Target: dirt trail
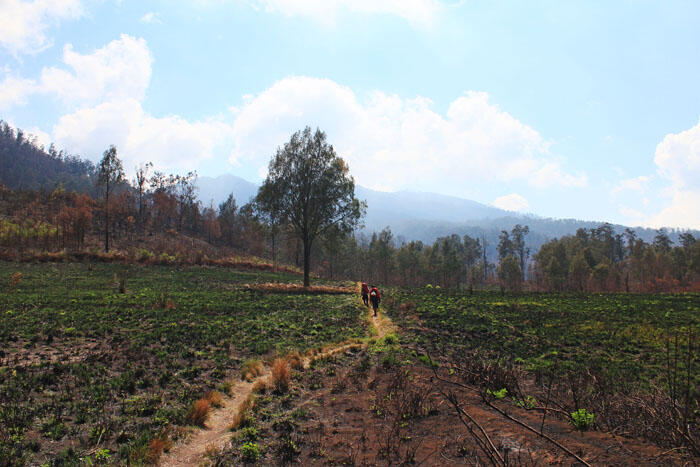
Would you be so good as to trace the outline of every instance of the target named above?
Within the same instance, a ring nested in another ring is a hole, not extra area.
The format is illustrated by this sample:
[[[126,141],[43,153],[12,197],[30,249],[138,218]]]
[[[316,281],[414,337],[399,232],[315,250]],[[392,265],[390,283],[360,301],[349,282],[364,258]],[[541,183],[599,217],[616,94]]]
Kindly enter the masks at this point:
[[[237,413],[239,405],[249,396],[255,383],[262,380],[270,387],[272,383],[272,377],[270,368],[266,366],[263,374],[251,381],[238,381],[232,387],[229,395],[224,396],[221,407],[215,409],[211,412],[204,429],[196,429],[190,436],[176,444],[166,453],[161,457],[159,465],[163,467],[172,467],[208,465],[205,457],[206,453],[222,449],[230,440],[232,435],[230,428],[234,417]],[[363,342],[347,342],[324,348],[319,352],[308,354],[302,358],[303,367],[307,369],[314,361],[353,349],[366,347],[367,343]],[[370,321],[376,330],[376,338],[382,338],[387,334],[395,331],[395,327],[389,318],[380,309],[378,316],[374,317],[371,308],[368,309]]]
[[[166,467],[193,466],[199,465],[206,461],[204,457],[208,449],[221,449],[231,438],[230,426],[239,406],[251,392],[252,387],[257,379],[267,379],[271,377],[269,368],[265,368],[264,373],[255,380],[251,381],[238,381],[232,387],[229,395],[225,395],[222,401],[222,406],[212,411],[205,425],[205,429],[199,429],[186,439],[176,444],[161,458],[159,465]]]
[[[381,306],[376,317],[374,315],[370,306],[369,313],[370,317],[370,321],[376,330],[378,339],[382,338],[387,334],[395,332],[396,328],[390,318],[382,311]]]

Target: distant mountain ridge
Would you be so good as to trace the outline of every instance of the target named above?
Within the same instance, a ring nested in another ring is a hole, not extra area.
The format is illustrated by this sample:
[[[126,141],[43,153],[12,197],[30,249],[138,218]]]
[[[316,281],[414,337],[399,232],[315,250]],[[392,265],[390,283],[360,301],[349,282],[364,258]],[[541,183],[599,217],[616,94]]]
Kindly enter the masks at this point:
[[[198,190],[198,197],[204,206],[208,206],[213,203],[215,210],[219,204],[226,200],[232,193],[239,207],[246,203],[257,194],[258,186],[242,178],[232,174],[225,174],[217,177],[198,177],[196,183]]]
[[[432,193],[403,191],[395,192],[380,192],[356,185],[356,197],[369,203],[364,223],[366,227],[360,232],[368,235],[389,226],[398,242],[416,240],[431,243],[437,238],[455,234],[485,239],[490,258],[495,256],[499,233],[503,230],[510,231],[515,224],[528,225],[530,229],[525,241],[534,253],[542,244],[554,238],[574,234],[580,227],[588,230],[600,226],[605,222],[570,219],[552,219],[506,211],[498,208],[462,198]],[[214,177],[199,177],[200,201],[207,204],[213,199],[216,206],[232,193],[240,207],[257,194],[257,185],[231,174]],[[657,229],[633,227],[638,236],[648,242],[652,242]],[[669,236],[675,243],[678,239],[679,229],[670,229]],[[622,233],[627,226],[611,224],[616,233]],[[700,237],[700,231],[690,231],[695,237]]]

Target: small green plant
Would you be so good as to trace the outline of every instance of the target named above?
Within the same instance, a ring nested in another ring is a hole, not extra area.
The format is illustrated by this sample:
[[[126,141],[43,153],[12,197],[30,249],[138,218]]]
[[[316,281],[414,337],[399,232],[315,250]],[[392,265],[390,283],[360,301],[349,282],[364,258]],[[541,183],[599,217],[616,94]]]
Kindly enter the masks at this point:
[[[259,432],[256,427],[250,426],[242,428],[237,436],[238,440],[246,440],[249,442],[257,441],[260,436]]]
[[[571,413],[571,423],[578,429],[582,431],[588,430],[594,425],[595,421],[595,415],[587,411],[586,409],[581,408]]]
[[[261,454],[259,446],[253,442],[247,442],[242,445],[240,449],[243,460],[247,462],[255,462],[259,459]]]
[[[432,368],[438,368],[439,366],[436,362],[431,359],[428,355],[420,355],[418,358],[419,361]],[[453,374],[455,372],[451,369],[450,368],[451,373],[449,374]]]
[[[537,402],[535,398],[531,396],[527,395],[524,399],[518,400],[520,399],[513,398],[514,403],[519,407],[527,409],[531,409],[534,408]]]
[[[280,443],[278,447],[278,452],[282,459],[286,461],[290,461],[297,457],[301,452],[297,444],[290,438],[285,436],[281,438]]]
[[[496,391],[492,391],[489,389],[487,389],[487,395],[492,396],[494,399],[499,400],[505,398],[507,394],[507,390],[506,388],[502,388],[502,389]]]
[[[109,449],[105,448],[101,449],[98,449],[95,454],[95,460],[98,462],[103,462],[107,463],[111,457],[111,454]]]

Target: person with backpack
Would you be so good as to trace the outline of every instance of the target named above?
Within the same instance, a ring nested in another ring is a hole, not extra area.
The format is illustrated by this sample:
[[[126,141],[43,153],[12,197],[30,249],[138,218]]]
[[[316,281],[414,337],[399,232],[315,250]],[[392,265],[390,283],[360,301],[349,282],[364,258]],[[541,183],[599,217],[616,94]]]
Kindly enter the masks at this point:
[[[380,301],[380,294],[376,286],[372,286],[369,294],[373,309],[375,318],[377,315],[377,311],[379,307]]]
[[[369,293],[369,289],[366,283],[364,281],[361,286],[361,290],[362,300],[365,306],[369,307],[368,297]]]

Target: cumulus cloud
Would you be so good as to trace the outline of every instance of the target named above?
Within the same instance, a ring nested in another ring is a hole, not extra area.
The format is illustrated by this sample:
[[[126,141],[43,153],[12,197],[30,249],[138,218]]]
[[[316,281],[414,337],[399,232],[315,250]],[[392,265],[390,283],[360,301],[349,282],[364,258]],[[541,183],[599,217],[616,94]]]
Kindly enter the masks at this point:
[[[510,211],[527,211],[530,207],[529,202],[525,198],[518,194],[514,193],[497,198],[494,200],[493,205],[498,208]]]
[[[337,21],[337,17],[343,12],[351,12],[363,14],[384,14],[397,16],[407,21],[414,26],[423,27],[432,26],[444,6],[437,0],[250,0],[250,4],[257,8],[274,13],[279,13],[289,16],[298,16],[309,17],[323,24],[332,25]]]
[[[669,134],[657,145],[654,160],[658,168],[659,176],[669,181],[670,185],[666,191],[670,193],[669,202],[660,212],[649,219],[649,224],[656,226],[667,225],[696,228],[700,228],[700,121],[695,126],[679,133]]]
[[[688,228],[700,229],[700,191],[694,190],[674,190],[669,203],[658,213],[650,217],[646,223],[651,226],[655,227],[670,226]]]
[[[130,99],[143,99],[150,80],[153,58],[144,39],[138,39],[124,34],[118,39],[113,41],[89,54],[83,54],[76,52],[71,44],[64,45],[62,60],[65,66],[61,67],[48,67],[43,69],[39,80],[21,78],[7,76],[0,87],[0,109],[6,109],[12,106],[26,103],[28,97],[34,94],[44,94],[52,96],[60,100],[69,107],[76,108],[92,105],[109,100]]]
[[[666,135],[656,148],[654,159],[657,169],[657,175],[641,176],[622,180],[612,188],[611,194],[616,197],[627,195],[627,204],[619,206],[619,211],[632,222],[651,227],[669,226],[700,229],[700,157],[700,121],[696,125],[687,130]],[[662,208],[656,212],[650,213],[646,210],[641,210],[629,207],[630,201],[647,209],[650,204],[649,193],[654,193]]]
[[[700,190],[700,121],[694,127],[676,134],[668,134],[661,143],[657,146],[654,160],[658,167],[660,175],[669,179],[677,189]]]
[[[194,169],[205,159],[211,157],[216,146],[227,141],[225,136],[231,133],[231,126],[215,119],[191,122],[179,116],[156,117],[144,110],[142,104],[151,76],[152,56],[145,40],[124,35],[91,53],[83,54],[76,52],[70,44],[64,47],[62,60],[65,66],[44,68],[38,80],[19,78],[8,76],[2,81],[0,89],[0,109],[23,103],[33,94],[53,96],[65,104],[70,111],[58,120],[53,129],[53,140],[68,151],[95,160],[111,143],[116,145],[128,171],[141,161],[150,160],[160,169],[180,170]],[[38,135],[41,143],[48,144],[48,135],[37,129],[34,133]]]
[[[230,131],[230,126],[220,121],[213,120],[196,122],[190,122],[178,116],[154,117],[144,110],[140,102],[132,98],[102,103],[94,107],[82,109],[60,118],[53,131],[55,141],[70,152],[84,155],[95,159],[99,155],[111,144],[115,144],[128,172],[139,163],[150,160],[158,169],[174,169],[185,170],[196,169],[203,160],[213,156],[215,147],[223,142]]]
[[[53,41],[46,35],[46,30],[51,24],[65,19],[75,19],[83,15],[83,10],[81,0],[36,0],[32,1],[4,0],[0,3],[0,45],[16,56],[23,53],[37,53],[51,46]]]
[[[41,92],[48,93],[56,96],[69,105],[89,105],[108,100],[129,99],[143,99],[151,76],[152,56],[144,39],[122,34],[120,38],[111,42],[89,54],[81,54],[74,51],[72,45],[68,44],[64,47],[62,60],[70,69],[52,67],[42,70],[40,88]]]
[[[339,154],[348,161],[359,183],[370,188],[388,190],[407,188],[434,189],[438,186],[458,194],[467,182],[524,180],[537,187],[558,186],[584,186],[587,182],[585,174],[572,175],[565,172],[558,161],[549,155],[549,144],[537,131],[490,103],[488,94],[481,92],[469,92],[453,101],[444,116],[433,110],[431,100],[421,97],[406,99],[376,90],[362,100],[349,88],[330,80],[305,77],[291,77],[279,81],[263,92],[246,100],[241,108],[237,109],[233,130],[235,145],[230,158],[233,163],[250,163],[256,166],[264,165],[272,155],[275,147],[286,142],[291,134],[307,125],[323,129]]]

